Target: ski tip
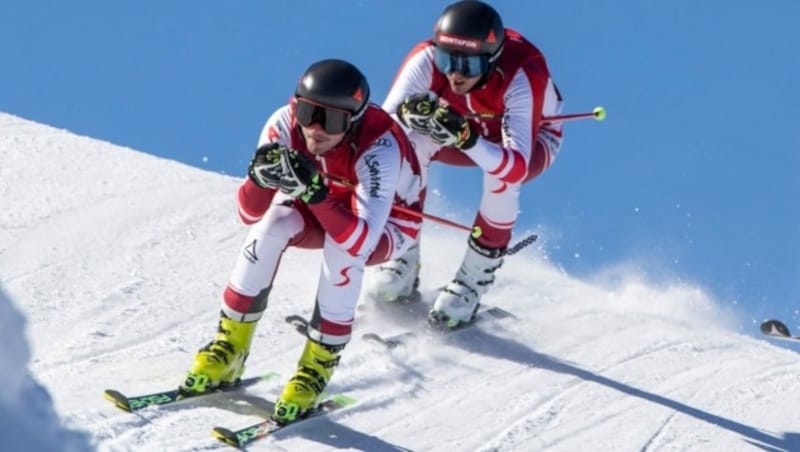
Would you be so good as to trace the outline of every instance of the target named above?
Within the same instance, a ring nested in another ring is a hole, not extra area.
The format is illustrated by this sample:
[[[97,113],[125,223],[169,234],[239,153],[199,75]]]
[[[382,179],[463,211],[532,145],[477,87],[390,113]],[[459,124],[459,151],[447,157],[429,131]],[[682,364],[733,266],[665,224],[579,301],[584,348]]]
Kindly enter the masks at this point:
[[[486,314],[499,319],[508,318],[512,318],[516,319],[517,317],[512,313],[501,308],[497,307],[490,307],[484,311]]]
[[[355,405],[358,401],[354,398],[344,394],[337,394],[330,397],[327,401],[334,403],[338,408],[342,408],[348,406]]]
[[[776,320],[769,320],[762,323],[760,327],[762,333],[766,335],[777,336],[789,337],[791,336],[790,332],[788,328],[785,324],[780,321]]]
[[[120,392],[112,389],[106,389],[104,392],[104,398],[110,401],[115,404],[115,406],[124,411],[128,412],[132,412],[128,398]]]
[[[374,341],[381,343],[385,343],[384,342],[383,338],[379,335],[375,333],[365,333],[361,336],[363,340]]]
[[[263,381],[270,380],[276,378],[277,378],[281,375],[278,372],[270,371],[267,372],[262,374],[258,377],[261,380],[265,380]]]
[[[212,430],[212,437],[230,446],[238,448],[241,447],[238,437],[234,432],[226,428],[222,427],[214,427]]]
[[[306,318],[300,315],[294,314],[285,317],[285,319],[284,319],[286,323],[307,323],[307,322]]]
[[[308,327],[308,320],[300,315],[290,315],[285,318],[285,322],[293,326],[298,333],[305,335],[307,331]]]
[[[386,348],[390,350],[397,348],[404,344],[405,341],[414,337],[416,335],[412,332],[406,332],[398,335],[385,338],[375,333],[366,333],[362,335],[362,339],[366,341]]]

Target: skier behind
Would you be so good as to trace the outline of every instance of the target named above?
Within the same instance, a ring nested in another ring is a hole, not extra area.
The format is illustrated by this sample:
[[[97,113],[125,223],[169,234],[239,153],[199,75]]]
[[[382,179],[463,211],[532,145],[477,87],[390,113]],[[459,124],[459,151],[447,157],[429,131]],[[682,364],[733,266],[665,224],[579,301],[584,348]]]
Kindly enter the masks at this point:
[[[420,217],[392,211],[393,202],[421,213],[420,168],[409,142],[399,125],[379,106],[369,103],[369,87],[363,74],[350,63],[331,59],[312,64],[303,74],[290,102],[273,113],[264,126],[257,149],[248,169],[248,177],[238,191],[238,211],[242,222],[252,225],[224,293],[218,330],[214,339],[198,352],[181,390],[186,395],[202,393],[223,385],[234,384],[242,375],[256,325],[265,310],[276,271],[286,246],[322,249],[323,257],[313,314],[309,324],[307,341],[296,370],[277,401],[273,417],[280,423],[289,423],[316,406],[338,363],[341,352],[350,339],[355,309],[362,282],[364,267],[401,256],[414,243],[420,228]]]
[[[483,194],[463,261],[452,281],[439,293],[430,313],[431,323],[454,327],[473,318],[481,298],[495,279],[495,271],[501,266],[519,211],[519,198],[521,186],[540,174],[553,163],[561,147],[562,129],[561,124],[542,124],[542,116],[559,114],[563,101],[550,76],[544,55],[516,31],[504,28],[501,18],[492,7],[479,1],[461,1],[447,6],[435,26],[433,38],[420,43],[408,54],[398,72],[382,108],[394,114],[406,129],[415,147],[420,164],[425,168],[434,160],[457,166],[479,166],[483,171]],[[381,266],[364,290],[367,298],[389,301],[405,298],[414,292],[420,267],[420,250],[418,244],[405,255]]]

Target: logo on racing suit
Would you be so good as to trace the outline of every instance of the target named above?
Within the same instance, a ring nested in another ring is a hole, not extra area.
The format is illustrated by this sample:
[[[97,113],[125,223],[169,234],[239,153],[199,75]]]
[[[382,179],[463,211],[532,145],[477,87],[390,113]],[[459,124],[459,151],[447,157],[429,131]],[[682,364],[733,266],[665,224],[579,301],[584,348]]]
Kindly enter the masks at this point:
[[[340,271],[340,275],[344,278],[343,280],[335,284],[334,285],[338,287],[346,286],[350,282],[350,278],[348,274],[347,273],[349,270],[353,268],[353,266],[349,266],[347,267],[346,267]]]
[[[245,246],[243,250],[243,254],[247,260],[254,264],[258,261],[258,257],[256,254],[256,245],[257,241],[255,238],[251,243]]]
[[[392,233],[395,238],[395,244],[394,249],[402,249],[406,241],[406,237],[400,229],[396,227],[391,227],[387,229]]]
[[[367,155],[365,158],[365,163],[369,170],[369,186],[368,190],[370,197],[377,198],[379,197],[381,187],[380,172],[380,168],[379,170],[380,163],[374,155]]]

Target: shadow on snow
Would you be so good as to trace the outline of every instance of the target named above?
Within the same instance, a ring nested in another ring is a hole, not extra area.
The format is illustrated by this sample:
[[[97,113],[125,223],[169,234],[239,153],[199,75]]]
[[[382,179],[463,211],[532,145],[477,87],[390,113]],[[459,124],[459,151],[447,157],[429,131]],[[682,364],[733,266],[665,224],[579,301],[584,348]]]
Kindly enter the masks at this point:
[[[478,328],[469,329],[468,334],[455,336],[446,340],[449,344],[472,352],[495,358],[511,360],[521,364],[575,376],[583,380],[599,384],[631,396],[636,397],[655,403],[744,436],[749,444],[770,451],[793,451],[800,450],[800,433],[790,432],[779,436],[775,436],[748,425],[707,412],[657,394],[633,387],[564,362],[556,358],[533,350],[524,345],[510,339],[494,336]]]

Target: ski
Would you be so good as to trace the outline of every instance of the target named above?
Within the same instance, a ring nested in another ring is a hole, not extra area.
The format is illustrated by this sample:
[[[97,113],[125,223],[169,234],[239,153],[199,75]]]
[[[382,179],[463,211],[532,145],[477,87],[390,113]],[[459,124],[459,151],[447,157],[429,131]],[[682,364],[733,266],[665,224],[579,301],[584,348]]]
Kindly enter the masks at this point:
[[[776,320],[769,320],[762,323],[760,327],[762,334],[775,338],[793,341],[800,341],[800,336],[793,335],[788,328],[783,322]]]
[[[426,333],[439,334],[447,335],[470,327],[481,321],[492,319],[516,318],[513,314],[499,307],[482,307],[471,322],[463,323],[454,328],[441,327],[433,325],[426,324]],[[379,344],[389,349],[393,349],[406,342],[410,339],[416,337],[419,333],[415,331],[407,331],[386,337],[376,333],[366,333],[362,335],[362,339]],[[308,327],[308,320],[297,314],[285,317],[285,321],[294,327],[298,333],[305,335]],[[422,306],[424,305],[416,301],[411,303],[407,303],[403,306]]]
[[[190,396],[181,395],[179,390],[175,389],[143,395],[131,396],[126,396],[122,392],[112,389],[106,389],[103,396],[118,408],[127,412],[134,412],[152,406],[161,406],[181,401],[234,391],[277,377],[278,373],[271,372],[260,375],[241,379],[238,384],[234,385],[225,386],[213,391],[207,393]]]
[[[341,394],[337,394],[328,398],[315,409],[310,412],[304,417],[288,424],[282,424],[270,418],[261,421],[237,430],[233,430],[223,427],[214,427],[212,430],[212,436],[218,440],[228,445],[238,448],[242,448],[256,441],[264,438],[284,428],[298,424],[313,418],[328,414],[340,409],[351,406],[357,403],[356,399]]]
[[[407,342],[408,340],[417,336],[416,332],[410,331],[405,332],[386,337],[384,337],[376,333],[366,333],[362,335],[362,339],[376,343],[385,347],[388,349],[393,349]]]
[[[454,328],[440,327],[427,325],[424,334],[431,334],[448,335],[471,327],[482,321],[498,319],[512,318],[516,318],[513,314],[499,307],[488,307],[479,311],[472,321],[461,324]],[[367,333],[361,336],[363,339],[377,343],[389,349],[395,348],[405,343],[410,339],[416,337],[419,333],[415,331],[406,331],[390,336],[382,336],[376,333]]]
[[[297,332],[304,336],[307,334],[308,324],[308,320],[302,316],[296,314],[285,317],[285,321],[294,327]]]

